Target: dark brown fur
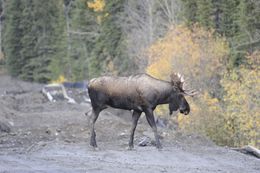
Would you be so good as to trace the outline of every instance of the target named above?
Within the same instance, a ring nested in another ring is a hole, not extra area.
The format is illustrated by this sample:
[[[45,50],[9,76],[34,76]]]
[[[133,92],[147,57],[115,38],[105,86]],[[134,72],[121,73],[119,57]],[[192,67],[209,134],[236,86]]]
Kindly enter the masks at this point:
[[[144,112],[146,116],[147,120],[149,124],[152,128],[154,132],[157,147],[161,149],[161,146],[157,132],[157,128],[155,122],[153,112],[157,105],[164,104],[169,104],[169,108],[170,114],[174,111],[179,109],[181,113],[188,114],[190,110],[189,105],[184,97],[182,90],[177,83],[178,81],[172,81],[170,82],[156,79],[146,74],[140,74],[127,77],[113,77],[107,76],[96,78],[91,80],[88,87],[89,94],[93,110],[92,111],[92,129],[90,145],[94,147],[97,147],[95,136],[94,124],[97,119],[100,112],[109,106],[111,107],[128,110],[133,110],[132,120],[133,119],[129,144],[129,149],[133,148],[133,144],[134,132],[139,118],[142,112]]]

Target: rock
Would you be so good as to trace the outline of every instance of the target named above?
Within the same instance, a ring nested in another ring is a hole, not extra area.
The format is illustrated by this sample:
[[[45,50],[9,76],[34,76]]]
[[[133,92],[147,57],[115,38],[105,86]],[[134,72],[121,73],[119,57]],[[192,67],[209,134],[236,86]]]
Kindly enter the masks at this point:
[[[45,133],[49,134],[50,136],[51,132],[51,129],[47,128],[49,129],[46,129]]]
[[[158,117],[156,121],[156,123],[157,127],[166,128],[167,126],[168,121],[167,123],[168,120],[167,119]]]
[[[140,146],[148,146],[152,144],[151,138],[150,138],[146,136],[144,136],[144,138],[143,136],[138,144]]]
[[[59,133],[62,131],[60,130],[62,129],[58,128],[55,130]]]
[[[168,134],[170,133],[165,132],[162,132],[161,136],[160,134],[160,138],[164,138],[170,135]]]
[[[1,122],[0,123],[0,132],[4,132],[9,133],[11,132],[11,130],[10,126],[5,123]]]
[[[129,135],[127,133],[123,132],[119,134],[119,137],[127,137]]]
[[[57,129],[49,127],[45,130],[45,133],[49,135],[53,135],[57,136],[61,131],[61,129]]]

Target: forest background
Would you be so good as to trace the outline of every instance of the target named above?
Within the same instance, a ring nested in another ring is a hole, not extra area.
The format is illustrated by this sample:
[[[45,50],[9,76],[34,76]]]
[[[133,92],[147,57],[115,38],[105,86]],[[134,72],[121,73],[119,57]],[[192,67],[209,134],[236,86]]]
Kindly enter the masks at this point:
[[[0,0],[0,69],[7,69],[8,73],[14,77],[28,81],[46,83],[53,81],[61,82],[65,80],[74,81],[87,80],[100,75],[126,75],[144,72],[158,78],[168,80],[172,71],[182,73],[188,80],[189,86],[196,89],[200,92],[195,98],[188,98],[192,108],[190,116],[185,116],[177,114],[171,118],[176,123],[176,130],[187,133],[195,132],[208,137],[219,145],[237,146],[250,145],[260,147],[260,8],[260,0],[54,0]],[[168,113],[164,107],[159,107],[155,113],[159,116],[166,117]]]

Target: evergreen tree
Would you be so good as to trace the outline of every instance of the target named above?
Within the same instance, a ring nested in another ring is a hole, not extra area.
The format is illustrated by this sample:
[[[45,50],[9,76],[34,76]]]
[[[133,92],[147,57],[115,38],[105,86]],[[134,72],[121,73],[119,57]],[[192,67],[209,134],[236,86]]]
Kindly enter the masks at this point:
[[[255,0],[248,1],[244,0],[196,0],[181,0],[183,6],[184,16],[188,25],[193,25],[191,24],[197,23],[209,29],[212,28],[218,33],[226,37],[230,44],[231,49],[231,53],[229,57],[228,61],[231,66],[236,66],[242,63],[246,52],[252,52],[256,49],[260,47],[260,40],[259,33],[260,29],[259,25],[260,17],[260,4]]]
[[[34,58],[36,57],[35,52],[36,51],[35,47],[37,39],[37,35],[35,33],[33,29],[33,25],[34,25],[33,21],[35,21],[34,11],[32,8],[33,4],[32,0],[21,0],[23,6],[23,10],[21,14],[20,14],[23,18],[21,19],[20,28],[22,28],[23,33],[20,39],[22,47],[20,51],[20,55],[19,59],[23,62],[23,66],[19,67],[21,68],[21,72],[18,77],[23,78],[21,79],[32,81],[34,80],[34,76],[33,72],[34,70],[30,65],[30,61]]]
[[[198,9],[196,0],[179,0],[182,2],[183,6],[183,13],[181,14],[184,18],[185,22],[190,26],[195,23],[197,22],[197,11]]]
[[[33,1],[34,9],[34,15],[36,20],[33,22],[32,31],[37,37],[37,42],[34,47],[35,49],[35,57],[27,65],[32,67],[34,73],[33,76],[34,76],[33,80],[42,82],[46,82],[52,78],[52,73],[55,69],[50,65],[52,61],[61,59],[66,57],[65,46],[66,43],[64,30],[63,1],[61,0],[56,1],[48,0],[43,1]],[[62,68],[60,65],[58,68]]]
[[[116,73],[123,74],[128,71],[132,64],[128,57],[126,53],[126,48],[124,40],[124,37],[120,23],[120,17],[122,17],[124,6],[125,1],[119,0],[112,0],[110,1],[106,1],[105,9],[102,13],[101,24],[101,32],[96,42],[95,47],[92,53],[90,65],[89,69],[91,76],[98,75],[102,73]]]
[[[220,25],[219,32],[228,38],[232,39],[237,33],[238,31],[238,26],[237,22],[238,14],[238,8],[239,0],[229,0],[227,1],[223,1],[222,5],[221,6],[221,12]]]
[[[251,1],[241,0],[238,7],[239,9],[238,19],[237,24],[238,22],[239,28],[238,33],[236,37],[238,45],[237,48],[241,50],[246,50],[252,52],[258,48],[260,47],[260,38],[259,34],[260,30],[260,3],[255,3],[258,1]]]
[[[20,26],[22,19],[22,13],[23,9],[22,2],[18,0],[14,0],[12,1],[7,1],[5,5],[6,9],[5,10],[5,17],[4,30],[3,47],[5,54],[6,59],[7,67],[9,71],[12,76],[17,76],[21,74],[21,70],[24,65],[20,52],[22,48],[21,38],[23,35],[23,31],[21,27]]]
[[[212,0],[213,10],[213,28],[215,28],[216,32],[220,33],[220,29],[221,21],[220,22],[221,18],[221,15],[222,11],[221,6],[223,2],[222,1],[224,0]]]
[[[69,54],[69,59],[71,66],[71,74],[72,72],[71,79],[74,80],[80,80],[85,79],[89,77],[88,72],[88,68],[89,58],[91,55],[91,53],[95,46],[95,43],[99,33],[99,26],[97,22],[96,17],[94,13],[91,9],[87,8],[86,5],[85,1],[74,1],[72,4],[71,9],[69,14],[70,20],[70,31],[68,44],[71,44],[71,50]]]
[[[197,12],[198,10],[196,18],[197,19],[196,21],[200,23],[200,24],[206,28],[208,28],[208,29],[213,27],[214,25],[214,21],[213,14],[214,10],[213,9],[213,5],[212,0],[198,0],[197,2],[196,0],[197,6]]]
[[[4,29],[5,36],[4,40],[5,44],[4,51],[6,55],[8,68],[11,74],[25,80],[42,82],[46,82],[51,79],[53,69],[50,68],[50,64],[52,60],[64,57],[64,37],[63,8],[63,4],[62,0],[55,1],[49,0],[44,1],[22,0],[15,0],[11,1],[7,1],[7,8],[6,13],[7,20],[5,23],[5,31]]]

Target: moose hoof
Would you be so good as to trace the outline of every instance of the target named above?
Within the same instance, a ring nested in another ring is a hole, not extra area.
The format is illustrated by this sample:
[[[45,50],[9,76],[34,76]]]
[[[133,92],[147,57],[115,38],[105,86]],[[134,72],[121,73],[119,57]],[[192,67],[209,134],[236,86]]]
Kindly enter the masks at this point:
[[[100,150],[97,146],[95,147],[92,146],[92,150],[95,151],[100,151]]]
[[[126,148],[129,152],[130,151],[134,150],[134,146],[129,146]]]
[[[94,151],[100,151],[100,150],[97,146],[96,148],[95,146]]]
[[[91,142],[90,145],[93,149],[96,148],[98,148],[97,144],[95,142]]]
[[[161,145],[157,145],[156,148],[160,151],[161,151],[163,147]]]

